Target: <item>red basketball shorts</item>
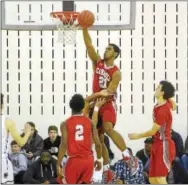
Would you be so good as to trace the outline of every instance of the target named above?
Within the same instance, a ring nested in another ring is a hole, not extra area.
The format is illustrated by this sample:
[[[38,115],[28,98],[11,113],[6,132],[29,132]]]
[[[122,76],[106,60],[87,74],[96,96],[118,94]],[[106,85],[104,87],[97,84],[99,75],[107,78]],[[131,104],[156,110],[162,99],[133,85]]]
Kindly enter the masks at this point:
[[[112,102],[107,102],[105,105],[100,108],[99,113],[99,114],[102,118],[103,123],[106,122],[111,122],[114,126],[116,122],[116,116],[117,118],[116,114],[117,110],[116,102],[114,101],[110,101]]]
[[[175,150],[175,145],[173,141],[174,140],[166,140],[164,141],[158,141],[153,143],[151,153],[150,164],[149,177],[166,177],[168,174],[171,168],[171,165],[173,161],[175,158],[176,153]]]
[[[93,156],[89,156],[87,157],[81,158],[79,157],[69,158],[66,164],[65,169],[65,177],[67,184],[83,184],[81,183],[89,184],[91,183],[94,169],[94,158]]]
[[[116,116],[117,108],[116,103],[113,101],[105,103],[105,105],[101,107],[99,111],[99,115],[100,115],[102,119],[102,124],[96,128],[98,128],[98,131],[99,135],[102,134],[104,134],[104,131],[102,125],[106,123],[104,122],[109,122],[113,124],[114,127],[116,123],[117,114]]]

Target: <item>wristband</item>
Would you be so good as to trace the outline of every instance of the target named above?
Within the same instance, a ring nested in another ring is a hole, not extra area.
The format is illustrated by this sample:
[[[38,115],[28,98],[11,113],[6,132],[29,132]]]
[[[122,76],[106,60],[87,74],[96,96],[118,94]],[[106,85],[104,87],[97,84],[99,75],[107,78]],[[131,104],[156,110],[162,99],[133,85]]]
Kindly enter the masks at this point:
[[[99,108],[95,106],[94,109],[94,111],[98,112],[99,110]]]

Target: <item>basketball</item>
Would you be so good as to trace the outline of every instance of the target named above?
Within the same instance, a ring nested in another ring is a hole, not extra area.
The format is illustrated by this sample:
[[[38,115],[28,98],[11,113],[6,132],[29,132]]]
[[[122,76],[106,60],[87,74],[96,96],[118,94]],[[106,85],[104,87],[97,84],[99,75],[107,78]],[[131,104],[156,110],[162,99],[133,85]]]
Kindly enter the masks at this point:
[[[79,25],[83,27],[84,28],[88,28],[92,26],[95,20],[95,16],[94,15],[91,11],[85,10],[81,12],[78,17],[78,21]]]

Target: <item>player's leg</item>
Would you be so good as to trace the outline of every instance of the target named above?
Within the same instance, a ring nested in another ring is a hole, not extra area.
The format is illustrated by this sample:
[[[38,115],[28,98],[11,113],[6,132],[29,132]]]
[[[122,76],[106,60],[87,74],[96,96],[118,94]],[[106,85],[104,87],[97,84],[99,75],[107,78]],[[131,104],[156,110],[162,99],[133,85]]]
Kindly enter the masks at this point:
[[[118,132],[114,130],[114,126],[116,122],[116,107],[113,102],[106,104],[106,106],[103,106],[105,107],[101,109],[102,122],[102,126],[105,133],[111,138],[115,145],[119,148],[121,152],[124,152],[126,150],[126,146],[125,142],[123,138]]]
[[[80,167],[79,162],[79,158],[69,158],[65,166],[65,179],[68,185],[69,184],[76,184],[79,177],[79,169]]]
[[[100,134],[99,136],[102,147],[102,151],[103,161],[103,165],[108,165],[109,163],[109,153],[107,148],[104,142],[104,134]]]
[[[157,184],[156,178],[154,177],[150,177],[149,180],[150,184]]]
[[[102,145],[102,149],[103,161],[103,169],[104,183],[108,183],[112,181],[113,177],[113,174],[111,170],[110,171],[109,158],[109,153],[107,148],[104,142],[104,134],[100,132],[100,133],[99,137]]]
[[[167,182],[166,177],[156,177],[155,180],[155,184],[167,184]]]
[[[127,161],[129,166],[131,169],[131,174],[134,175],[137,171],[139,166],[138,165],[138,160],[135,160],[135,159],[129,151],[126,146],[125,142],[123,138],[118,132],[114,130],[114,126],[116,122],[116,109],[113,102],[112,102],[110,103],[109,103],[100,109],[100,113],[102,117],[102,124],[104,132],[111,138],[114,143],[120,150],[121,151],[125,161]]]
[[[103,125],[104,132],[111,138],[114,143],[120,150],[122,152],[126,150],[126,146],[125,142],[123,138],[118,132],[114,130],[113,125],[111,122],[104,122]]]
[[[166,178],[170,170],[172,159],[173,161],[174,152],[175,148],[171,147],[171,142],[165,141],[159,141],[155,143],[154,143],[152,147],[151,155],[150,168],[149,177],[150,175],[150,183],[155,184],[167,184],[167,182]],[[172,153],[171,151],[172,148]],[[173,146],[173,143],[172,144]]]
[[[81,166],[79,180],[78,178],[77,184],[91,184],[94,171],[94,157],[92,156],[88,156],[88,158],[81,159],[83,160],[81,161],[80,166]]]
[[[157,147],[155,143],[154,145],[153,143],[152,148],[150,155],[149,168],[149,182],[152,184],[157,184],[156,177],[156,172],[157,174],[156,169],[158,168],[158,164],[157,163],[159,158],[158,157],[156,154],[156,149]]]

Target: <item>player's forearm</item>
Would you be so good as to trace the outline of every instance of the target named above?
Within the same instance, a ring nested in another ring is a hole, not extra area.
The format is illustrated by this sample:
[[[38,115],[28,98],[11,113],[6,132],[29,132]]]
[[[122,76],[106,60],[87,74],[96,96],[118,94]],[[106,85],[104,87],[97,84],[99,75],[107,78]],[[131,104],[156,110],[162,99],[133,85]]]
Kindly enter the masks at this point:
[[[96,143],[98,144],[95,144],[95,148],[97,156],[97,159],[101,159],[102,157],[102,145],[100,143]]]
[[[95,110],[99,108],[94,108],[93,114],[92,117],[92,121],[95,126],[97,125],[98,121],[98,110]]]
[[[83,31],[84,42],[87,48],[92,44],[92,41],[87,28],[84,28]]]
[[[67,147],[65,143],[62,143],[61,145],[60,143],[58,155],[57,166],[61,166],[61,161],[62,163],[63,158],[65,155]]]
[[[102,155],[102,146],[100,140],[98,136],[98,132],[95,126],[93,126],[93,139],[95,144],[95,148],[97,156],[97,159],[101,159]]]
[[[83,115],[87,117],[88,117],[89,113],[89,102],[87,101],[85,101],[85,103],[83,111]]]
[[[139,138],[143,138],[148,137],[155,135],[155,133],[152,129],[147,131],[143,133],[141,133],[139,134]]]
[[[89,96],[87,96],[85,100],[88,102],[90,102],[98,98],[99,96],[100,98],[100,92],[96,92],[98,93],[94,93]]]

